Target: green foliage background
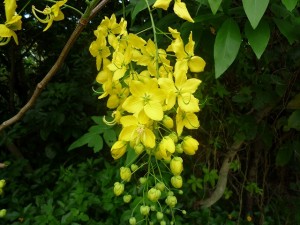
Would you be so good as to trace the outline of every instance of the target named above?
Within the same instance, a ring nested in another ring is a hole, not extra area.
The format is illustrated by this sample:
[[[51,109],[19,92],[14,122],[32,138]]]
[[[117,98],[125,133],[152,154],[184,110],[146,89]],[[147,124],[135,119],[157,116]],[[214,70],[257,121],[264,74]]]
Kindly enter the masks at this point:
[[[166,33],[168,26],[178,28],[186,39],[192,29],[198,55],[206,59],[207,65],[205,72],[197,75],[202,81],[198,96],[201,100],[201,111],[199,115],[202,127],[192,133],[202,144],[195,158],[185,157],[184,171],[185,183],[183,189],[184,193],[180,198],[181,207],[187,211],[187,215],[177,214],[176,224],[300,224],[300,195],[300,169],[299,165],[300,153],[300,50],[299,41],[300,33],[299,0],[245,0],[241,1],[227,0],[185,0],[195,23],[184,22],[173,14],[171,7],[168,12],[158,10],[153,12],[157,27]],[[109,148],[116,134],[99,122],[100,116],[107,114],[105,102],[98,101],[91,88],[97,88],[94,81],[96,73],[95,64],[87,49],[93,38],[93,31],[105,15],[109,16],[113,13],[120,17],[124,12],[129,22],[130,32],[138,32],[150,26],[149,16],[143,1],[131,0],[125,2],[125,8],[117,1],[111,1],[89,25],[71,51],[62,68],[42,93],[35,106],[26,114],[24,119],[3,132],[0,137],[1,161],[10,161],[9,167],[0,171],[0,179],[6,179],[5,194],[0,197],[0,207],[9,209],[6,218],[0,220],[1,224],[127,224],[133,204],[128,207],[121,199],[114,197],[112,190],[121,162],[115,162],[110,155]],[[31,95],[37,83],[50,69],[75,26],[79,16],[69,9],[65,9],[66,20],[54,24],[48,32],[43,33],[41,25],[30,15],[22,21],[26,31],[19,33],[20,45],[11,44],[0,48],[0,120],[4,121],[14,115],[26,102]],[[244,142],[232,163],[225,196],[209,209],[201,209],[200,201],[212,194],[219,177],[218,173],[224,157],[235,141]],[[84,9],[86,3],[79,1],[69,1],[71,5],[79,9]],[[164,48],[167,44],[162,36],[158,36],[159,44]],[[38,7],[43,8],[43,1],[31,1]],[[152,38],[151,33],[146,33],[144,38]],[[24,2],[18,1],[20,9]],[[247,221],[247,216],[251,216],[252,221]]]

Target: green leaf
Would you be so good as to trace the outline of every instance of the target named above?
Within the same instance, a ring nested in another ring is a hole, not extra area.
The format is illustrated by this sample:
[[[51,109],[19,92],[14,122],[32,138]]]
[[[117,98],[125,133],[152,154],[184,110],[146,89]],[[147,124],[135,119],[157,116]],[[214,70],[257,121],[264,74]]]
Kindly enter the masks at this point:
[[[294,149],[293,148],[291,143],[284,145],[280,147],[277,153],[276,158],[276,165],[279,166],[285,166],[290,160],[293,154]]]
[[[134,20],[135,20],[136,17],[138,13],[139,13],[145,9],[147,8],[147,4],[145,0],[139,0],[139,2],[138,0],[136,4],[135,2],[135,6],[131,14],[131,19]],[[148,0],[148,4],[150,5],[155,4],[153,3],[157,0]]]
[[[270,37],[270,29],[269,25],[266,21],[262,20],[256,28],[257,29],[253,29],[248,21],[247,22],[245,25],[245,33],[250,45],[252,49],[256,55],[256,56],[259,60],[261,56],[265,50],[269,41]]]
[[[288,21],[281,19],[277,19],[275,18],[273,19],[275,23],[280,31],[288,40],[290,44],[294,44],[293,43],[300,38],[300,33],[298,29],[295,29],[295,25],[291,23]]]
[[[297,110],[293,112],[288,119],[288,126],[289,128],[293,128],[299,131],[300,131],[300,110]]]
[[[296,6],[298,2],[298,0],[282,0],[283,5],[290,11],[292,11]]]
[[[126,158],[125,165],[130,165],[136,160],[138,156],[135,152],[134,149],[129,146],[127,148],[127,156]]]
[[[112,129],[108,129],[110,130],[106,130],[103,135],[104,140],[106,144],[110,147],[112,147],[113,144],[117,141],[117,137],[116,132]]]
[[[86,133],[74,142],[72,143],[68,149],[68,151],[72,150],[76,148],[78,148],[84,145],[88,144],[89,147],[94,147],[94,152],[95,150],[95,146],[98,150],[102,149],[103,145],[103,141],[100,135],[96,133]],[[96,140],[97,138],[98,142],[94,140]],[[101,143],[102,141],[102,145]]]
[[[250,21],[251,25],[253,28],[254,29],[256,28],[265,12],[269,3],[269,0],[242,0],[243,4],[243,7],[249,21]]]
[[[214,50],[215,70],[215,77],[217,78],[224,73],[233,62],[236,57],[238,53],[241,42],[242,41],[240,31],[238,26],[236,22],[232,19],[227,19],[222,25],[217,34],[214,46]]]
[[[219,8],[221,4],[222,0],[208,0],[208,2],[212,11],[213,14],[215,15]]]

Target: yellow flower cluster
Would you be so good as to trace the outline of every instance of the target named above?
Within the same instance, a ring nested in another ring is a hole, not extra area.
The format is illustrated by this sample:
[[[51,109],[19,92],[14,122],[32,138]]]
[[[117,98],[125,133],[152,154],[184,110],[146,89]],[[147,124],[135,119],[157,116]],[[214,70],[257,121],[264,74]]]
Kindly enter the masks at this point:
[[[151,159],[168,163],[170,171],[173,175],[169,181],[174,189],[180,189],[184,183],[181,174],[183,170],[183,159],[177,155],[183,153],[190,155],[195,155],[199,145],[198,141],[192,137],[183,135],[184,128],[189,129],[197,129],[200,125],[196,113],[200,111],[199,101],[194,95],[201,81],[195,78],[189,78],[188,74],[203,72],[206,63],[201,57],[194,55],[195,43],[190,32],[188,42],[184,43],[179,32],[175,29],[169,28],[170,45],[165,49],[158,48],[156,43],[150,39],[146,40],[137,35],[127,31],[127,22],[123,19],[117,22],[116,16],[112,14],[111,18],[105,17],[94,32],[96,40],[92,42],[89,49],[92,56],[96,58],[96,65],[98,72],[96,79],[103,89],[98,99],[107,98],[107,107],[112,110],[113,121],[108,121],[104,119],[107,124],[114,125],[119,123],[122,127],[118,139],[111,148],[112,157],[117,160],[128,151],[134,151],[136,155],[148,154],[150,160],[144,164],[151,164]],[[163,177],[156,178],[154,173],[148,171],[147,175],[140,178],[140,185],[147,187],[144,194],[149,202],[156,203],[164,196],[166,205],[173,209],[177,203],[177,198],[172,194],[165,194],[170,192]],[[131,181],[133,174],[140,168],[133,163],[131,166],[127,165],[120,168],[120,175],[122,182],[116,182],[114,186],[114,192],[117,197],[124,193],[124,183]],[[151,208],[144,202],[140,207],[140,213],[147,217]],[[127,194],[123,198],[125,202],[131,201],[132,196]],[[150,172],[154,178],[154,182],[149,180]],[[135,218],[131,218],[131,224],[135,224]],[[158,212],[160,218],[162,212]]]
[[[199,125],[198,117],[195,113],[199,111],[199,100],[193,95],[201,82],[199,79],[186,77],[189,72],[202,72],[205,66],[205,61],[200,57],[194,55],[194,42],[190,33],[188,44],[185,45],[177,30],[169,28],[173,40],[166,50],[156,48],[155,43],[151,40],[146,41],[137,35],[127,32],[126,28],[127,24],[123,18],[118,24],[116,18],[114,14],[109,18],[105,18],[94,32],[97,39],[90,44],[90,52],[96,59],[96,65],[99,72],[96,79],[102,86],[104,92],[98,97],[101,99],[108,96],[107,107],[114,110],[114,121],[107,123],[112,124],[118,123],[123,126],[117,142],[113,145],[111,152],[114,159],[118,159],[125,154],[128,144],[135,149],[137,154],[141,154],[144,150],[153,155],[158,159],[171,160],[171,156],[181,147],[186,154],[193,155],[197,149],[198,144],[196,140],[190,137],[181,137],[184,127],[188,129],[197,129]],[[167,57],[167,52],[173,52],[176,60],[173,68],[171,61]],[[184,140],[178,145],[178,137]]]

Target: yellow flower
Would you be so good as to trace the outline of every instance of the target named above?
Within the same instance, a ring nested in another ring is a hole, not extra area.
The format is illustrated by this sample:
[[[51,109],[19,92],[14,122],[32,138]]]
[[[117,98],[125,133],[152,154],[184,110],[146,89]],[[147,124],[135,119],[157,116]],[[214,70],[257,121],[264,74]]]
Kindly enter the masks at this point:
[[[155,136],[151,129],[149,129],[149,119],[146,119],[145,116],[141,115],[137,117],[130,115],[129,116],[125,116],[121,117],[120,121],[123,127],[122,131],[120,133],[119,138],[120,140],[129,142],[130,141],[132,148],[140,143],[141,143],[146,147],[153,148],[155,145]]]
[[[158,88],[158,84],[156,79],[149,78],[142,81],[132,80],[130,83],[130,92],[132,95],[127,98],[124,102],[122,106],[124,110],[128,112],[137,114],[143,110],[148,117],[153,120],[159,121],[163,119],[163,109],[162,105],[165,97],[164,92]]]
[[[184,112],[179,108],[177,109],[176,120],[176,128],[178,136],[182,135],[183,127],[185,127],[188,129],[197,129],[200,125],[198,118],[194,113],[188,112]]]
[[[16,13],[15,11],[17,7],[16,2],[15,0],[5,0],[4,2],[5,8],[6,20],[5,24],[0,24],[0,46],[6,45],[10,40],[12,36],[17,45],[18,43],[18,38],[15,32],[13,31],[20,30],[21,30],[22,23],[21,19],[22,17],[17,14]]]
[[[158,149],[155,155],[157,157],[155,158],[169,160],[171,159],[171,155],[175,152],[175,146],[174,142],[172,138],[168,136],[164,136],[159,144]]]
[[[113,78],[114,80],[118,80],[124,76],[126,72],[129,67],[129,63],[131,62],[132,56],[131,48],[126,48],[125,52],[116,51],[113,53],[113,57],[112,62],[106,67],[113,72]]]
[[[201,72],[204,70],[206,63],[201,57],[197,56],[194,55],[194,49],[195,43],[192,38],[192,32],[190,33],[189,38],[189,42],[184,46],[183,40],[181,39],[180,35],[177,34],[177,30],[175,29],[169,28],[169,30],[175,40],[172,41],[171,45],[168,46],[167,51],[172,51],[176,54],[177,60],[175,66],[175,74],[178,72],[176,71],[183,70],[185,74],[189,68],[191,72]]]
[[[194,155],[195,153],[198,149],[199,142],[195,139],[190,136],[186,136],[183,140],[182,145],[183,150],[185,154],[190,155]]]
[[[174,7],[173,9],[175,13],[176,14],[181,18],[186,20],[190,22],[194,22],[194,21],[191,17],[186,7],[186,4],[180,0],[175,0]],[[171,2],[171,0],[158,0],[154,3],[153,7],[156,8],[161,8],[165,10],[167,10]]]
[[[106,40],[104,36],[98,36],[96,40],[92,42],[89,48],[89,50],[92,56],[95,57],[96,57],[96,64],[98,72],[101,69],[102,61],[109,56],[110,56],[111,53],[110,52],[109,47],[106,46]]]
[[[32,7],[32,11],[35,17],[42,23],[47,23],[47,25],[43,31],[45,31],[49,29],[54,21],[59,21],[64,19],[64,15],[61,10],[60,8],[68,1],[66,0],[61,0],[63,1],[58,1],[52,6],[51,7],[47,6],[46,7],[43,11],[36,9],[34,5]],[[46,16],[44,19],[41,19],[41,18],[37,16],[36,12],[40,13]]]
[[[160,78],[158,81],[161,88],[167,92],[166,100],[165,102],[166,104],[164,110],[168,110],[174,107],[174,106],[176,102],[176,96],[179,107],[184,111],[187,112],[196,112],[200,111],[198,103],[200,101],[196,98],[195,98],[193,94],[197,89],[201,82],[201,80],[195,78],[187,79],[187,78],[186,74],[182,71],[179,72],[175,78],[175,84],[172,78]]]
[[[115,160],[118,159],[124,155],[126,151],[127,147],[127,142],[123,141],[119,141],[115,142],[111,149],[111,152],[112,156]]]

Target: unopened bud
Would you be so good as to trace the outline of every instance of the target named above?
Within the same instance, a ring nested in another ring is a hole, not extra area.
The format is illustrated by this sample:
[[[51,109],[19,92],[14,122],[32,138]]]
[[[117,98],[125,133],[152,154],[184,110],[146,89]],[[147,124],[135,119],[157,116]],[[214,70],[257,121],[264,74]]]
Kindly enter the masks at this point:
[[[6,216],[6,211],[7,213],[6,209],[1,209],[0,212],[0,218],[2,218]]]
[[[140,155],[144,150],[144,145],[142,143],[138,143],[138,144],[134,146],[135,153],[138,155]]]
[[[150,211],[150,207],[145,205],[141,205],[143,206],[140,206],[140,213],[145,216],[147,216],[148,215]]]
[[[173,186],[173,187],[177,188],[181,188],[182,186],[183,181],[181,176],[179,175],[175,175],[177,176],[173,176],[171,179],[171,183]]]
[[[143,177],[139,178],[139,180],[141,184],[145,184],[147,182],[147,178],[146,177]]]
[[[131,201],[132,197],[132,196],[128,194],[129,195],[125,195],[123,196],[123,200],[125,203],[129,203]]]
[[[148,199],[152,201],[153,202],[157,202],[161,195],[161,191],[155,188],[151,188],[148,192],[148,196],[147,194]]]
[[[170,165],[171,172],[175,175],[180,175],[183,170],[183,161],[181,157],[175,157],[171,160]]]
[[[160,182],[156,184],[156,188],[161,191],[164,191],[165,188],[165,184],[162,182]]]
[[[129,182],[131,178],[132,172],[131,174],[131,170],[127,167],[121,167],[120,170],[120,175],[121,179],[127,182]]]
[[[135,164],[132,164],[131,167],[131,171],[133,172],[137,171],[139,167]]]
[[[121,195],[124,191],[124,184],[117,182],[115,182],[114,185],[114,189],[113,190],[115,195],[117,196]]]
[[[164,115],[163,120],[162,119],[163,125],[167,128],[172,129],[174,127],[174,123],[171,117],[170,117],[166,115]]]
[[[6,181],[3,179],[1,179],[0,182],[0,189],[1,189],[6,185]]]
[[[131,217],[129,220],[129,224],[132,225],[136,225],[136,218],[135,217]]]
[[[174,196],[168,196],[165,201],[167,205],[171,207],[172,208],[174,208],[177,203],[177,198]]]
[[[164,216],[165,215],[161,212],[157,212],[156,216],[158,220],[162,220]]]

